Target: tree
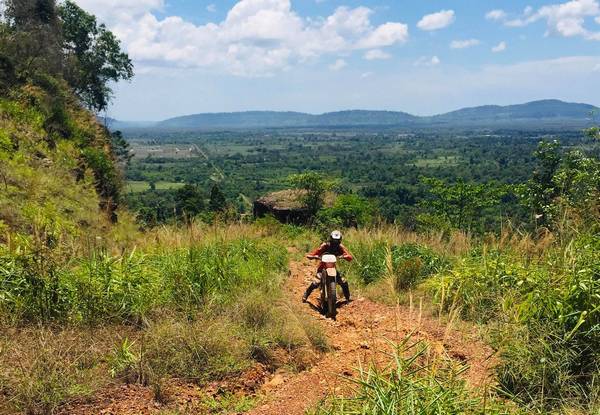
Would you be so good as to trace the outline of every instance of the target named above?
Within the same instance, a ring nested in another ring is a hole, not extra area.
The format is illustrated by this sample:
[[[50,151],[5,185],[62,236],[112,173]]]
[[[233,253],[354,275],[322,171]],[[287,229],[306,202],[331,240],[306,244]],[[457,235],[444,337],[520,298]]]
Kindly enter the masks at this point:
[[[222,212],[227,208],[227,204],[225,196],[217,184],[215,184],[212,188],[210,193],[209,208],[211,211],[218,212]]]
[[[98,25],[94,16],[87,13],[72,1],[68,0],[59,7],[59,14],[62,20],[62,27],[63,47],[66,54],[65,58],[66,62],[65,78],[74,89],[85,105],[92,110],[99,111],[106,109],[112,93],[108,83],[131,79],[133,75],[133,65],[127,54],[121,51],[120,42],[103,24]]]
[[[561,154],[559,141],[555,140],[551,142],[544,141],[539,144],[538,149],[535,153],[538,163],[532,177],[522,190],[522,199],[524,204],[531,209],[536,216],[536,223],[548,227],[556,226],[556,221],[559,216],[559,212],[566,213],[573,212],[581,218],[593,219],[599,217],[600,183],[600,159],[591,155],[587,155],[578,149]],[[593,138],[596,131],[591,130],[587,132]]]
[[[176,209],[178,216],[190,219],[197,215],[204,210],[204,195],[198,187],[198,186],[191,184],[185,184],[184,186],[176,191]]]
[[[111,145],[112,151],[116,158],[118,162],[128,165],[133,156],[133,155],[130,151],[130,145],[125,139],[121,131],[115,131],[111,133]]]
[[[319,215],[319,219],[323,222],[339,222],[344,227],[356,227],[368,224],[373,218],[374,207],[369,201],[355,194],[344,194],[337,197],[332,207],[327,209],[322,209]]]
[[[532,179],[524,186],[521,197],[526,205],[532,209],[538,223],[545,226],[549,225],[553,220],[556,213],[557,207],[554,202],[560,193],[560,189],[555,181],[555,177],[561,164],[562,158],[560,151],[560,142],[557,140],[540,142],[537,149],[534,154],[537,159],[537,166],[533,173]]]
[[[502,196],[506,193],[506,189],[492,183],[482,184],[468,183],[461,179],[451,185],[442,180],[433,178],[424,178],[422,182],[429,186],[429,198],[419,204],[429,214],[421,215],[419,219],[422,225],[440,227],[440,228],[449,227],[465,230],[473,230],[477,223],[482,217],[483,210],[499,203]]]
[[[9,61],[16,74],[23,78],[29,78],[39,73],[48,74],[55,76],[60,75],[62,70],[62,56],[60,22],[57,11],[55,0],[5,0],[4,19],[0,44],[0,54],[4,59]]]
[[[333,187],[333,183],[325,180],[319,173],[313,172],[306,173],[298,174],[289,177],[288,180],[294,188],[305,191],[301,196],[302,202],[306,207],[313,218],[324,205],[325,195],[326,191]]]

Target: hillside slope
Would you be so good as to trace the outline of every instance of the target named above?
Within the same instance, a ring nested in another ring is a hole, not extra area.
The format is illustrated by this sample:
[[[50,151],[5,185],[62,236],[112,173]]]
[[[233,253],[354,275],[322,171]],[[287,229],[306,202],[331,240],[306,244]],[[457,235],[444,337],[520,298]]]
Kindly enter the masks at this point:
[[[28,84],[14,91],[11,96],[0,99],[0,181],[2,188],[0,195],[0,228],[9,232],[0,234],[0,239],[9,238],[9,234],[35,235],[44,239],[59,239],[65,236],[85,235],[92,230],[99,231],[108,225],[110,217],[114,219],[119,178],[111,151],[109,134],[88,111],[82,109],[77,100],[57,81],[45,88]]]

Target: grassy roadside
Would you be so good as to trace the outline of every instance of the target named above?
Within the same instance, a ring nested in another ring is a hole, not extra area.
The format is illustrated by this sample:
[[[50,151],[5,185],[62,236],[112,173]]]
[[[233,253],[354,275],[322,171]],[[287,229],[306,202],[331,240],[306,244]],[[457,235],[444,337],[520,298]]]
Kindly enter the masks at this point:
[[[291,308],[282,295],[282,283],[287,273],[287,241],[259,226],[219,226],[193,225],[187,229],[161,228],[128,242],[127,249],[108,246],[96,247],[87,254],[74,258],[58,247],[49,255],[39,258],[35,251],[21,245],[3,248],[0,280],[2,333],[0,337],[0,411],[20,411],[33,414],[53,413],[59,406],[76,398],[89,395],[100,388],[114,382],[131,382],[150,386],[158,400],[166,399],[164,385],[174,378],[202,385],[214,381],[235,378],[258,365],[270,372],[284,365],[299,371],[309,366],[323,347],[317,328],[309,322],[287,318]]]
[[[391,226],[378,229],[351,231],[345,234],[357,259],[347,268],[350,279],[370,299],[393,305],[398,303],[419,304],[423,311],[454,320],[458,318],[478,325],[486,341],[494,347],[500,362],[496,370],[498,386],[493,399],[507,399],[516,404],[514,410],[529,413],[597,413],[599,403],[597,381],[600,365],[598,352],[598,314],[600,262],[600,241],[596,228],[554,235],[547,232],[535,238],[507,230],[497,237],[474,238],[458,233],[448,236],[435,234],[419,235],[403,232]],[[337,399],[319,413],[360,413],[359,408],[366,408],[384,398],[367,393],[384,383],[389,386],[396,369],[367,377],[357,390],[357,399],[367,400],[360,405]],[[403,402],[395,401],[397,413],[480,413],[477,408],[463,412],[408,411]],[[397,386],[382,390],[383,397],[392,399]],[[416,383],[432,378],[426,371],[420,371]],[[462,393],[460,387],[454,392]]]

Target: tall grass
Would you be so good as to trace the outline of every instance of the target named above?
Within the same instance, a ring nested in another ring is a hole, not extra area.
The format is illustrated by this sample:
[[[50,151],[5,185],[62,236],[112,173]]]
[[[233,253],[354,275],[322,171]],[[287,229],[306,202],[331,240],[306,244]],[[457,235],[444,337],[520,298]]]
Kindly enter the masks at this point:
[[[39,321],[54,321],[89,324],[112,322],[139,323],[154,310],[165,308],[188,310],[213,302],[225,303],[234,300],[237,294],[250,286],[277,285],[280,281],[278,276],[285,271],[287,264],[287,253],[285,247],[270,240],[262,240],[251,237],[240,237],[234,240],[213,237],[194,242],[188,246],[172,249],[166,247],[146,254],[137,250],[114,256],[103,250],[92,252],[88,257],[72,259],[61,264],[50,262],[49,257],[41,257],[19,250],[0,253],[0,312],[13,323]]]
[[[350,274],[366,285],[371,284],[383,278],[388,278],[394,290],[399,293],[407,289],[416,287],[422,280],[448,266],[448,259],[422,244],[411,242],[396,244],[392,241],[384,239],[377,239],[373,240],[362,240],[352,246],[355,261],[350,268]]]
[[[432,353],[425,342],[413,342],[410,336],[395,347],[391,357],[393,362],[391,366],[382,369],[372,364],[367,369],[359,368],[357,379],[348,379],[356,386],[352,397],[333,397],[315,411],[315,415],[335,415],[339,414],[376,415],[402,414],[411,415],[487,414],[508,414],[513,412],[496,398],[485,392],[478,394],[468,390],[461,375],[466,367]]]
[[[428,281],[426,285],[441,308],[460,310],[464,318],[487,324],[502,361],[498,368],[498,380],[506,395],[525,405],[542,410],[554,410],[565,405],[588,405],[598,394],[598,374],[600,370],[600,270],[600,237],[592,233],[578,235],[569,241],[547,245],[535,255],[518,249],[522,244],[488,244],[466,256],[451,269]]]
[[[144,239],[122,239],[126,244],[117,249],[104,241],[96,241],[88,246],[87,255],[71,255],[60,245],[49,247],[41,239],[39,244],[20,244],[17,237],[0,249],[0,316],[3,330],[0,334],[0,410],[49,414],[70,399],[88,394],[109,381],[137,382],[152,388],[156,401],[161,402],[169,400],[169,379],[176,378],[200,384],[226,378],[234,378],[255,365],[273,371],[282,366],[305,370],[319,353],[328,349],[327,340],[319,326],[307,319],[289,318],[295,315],[293,307],[282,294],[288,259],[286,229],[272,231],[258,226],[192,225],[185,229],[159,228],[144,235]],[[13,361],[6,354],[15,350],[13,338],[17,339],[23,363]],[[107,340],[98,346],[96,336],[102,336]],[[74,252],[87,252],[81,247]],[[40,336],[46,332],[57,335]]]

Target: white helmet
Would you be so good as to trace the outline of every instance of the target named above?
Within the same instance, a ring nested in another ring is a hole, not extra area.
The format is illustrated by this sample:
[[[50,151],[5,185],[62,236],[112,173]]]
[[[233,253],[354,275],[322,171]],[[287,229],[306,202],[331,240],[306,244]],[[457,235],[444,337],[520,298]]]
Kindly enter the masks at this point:
[[[334,230],[330,235],[330,242],[335,243],[341,243],[342,239],[342,235],[340,231],[338,230]]]

